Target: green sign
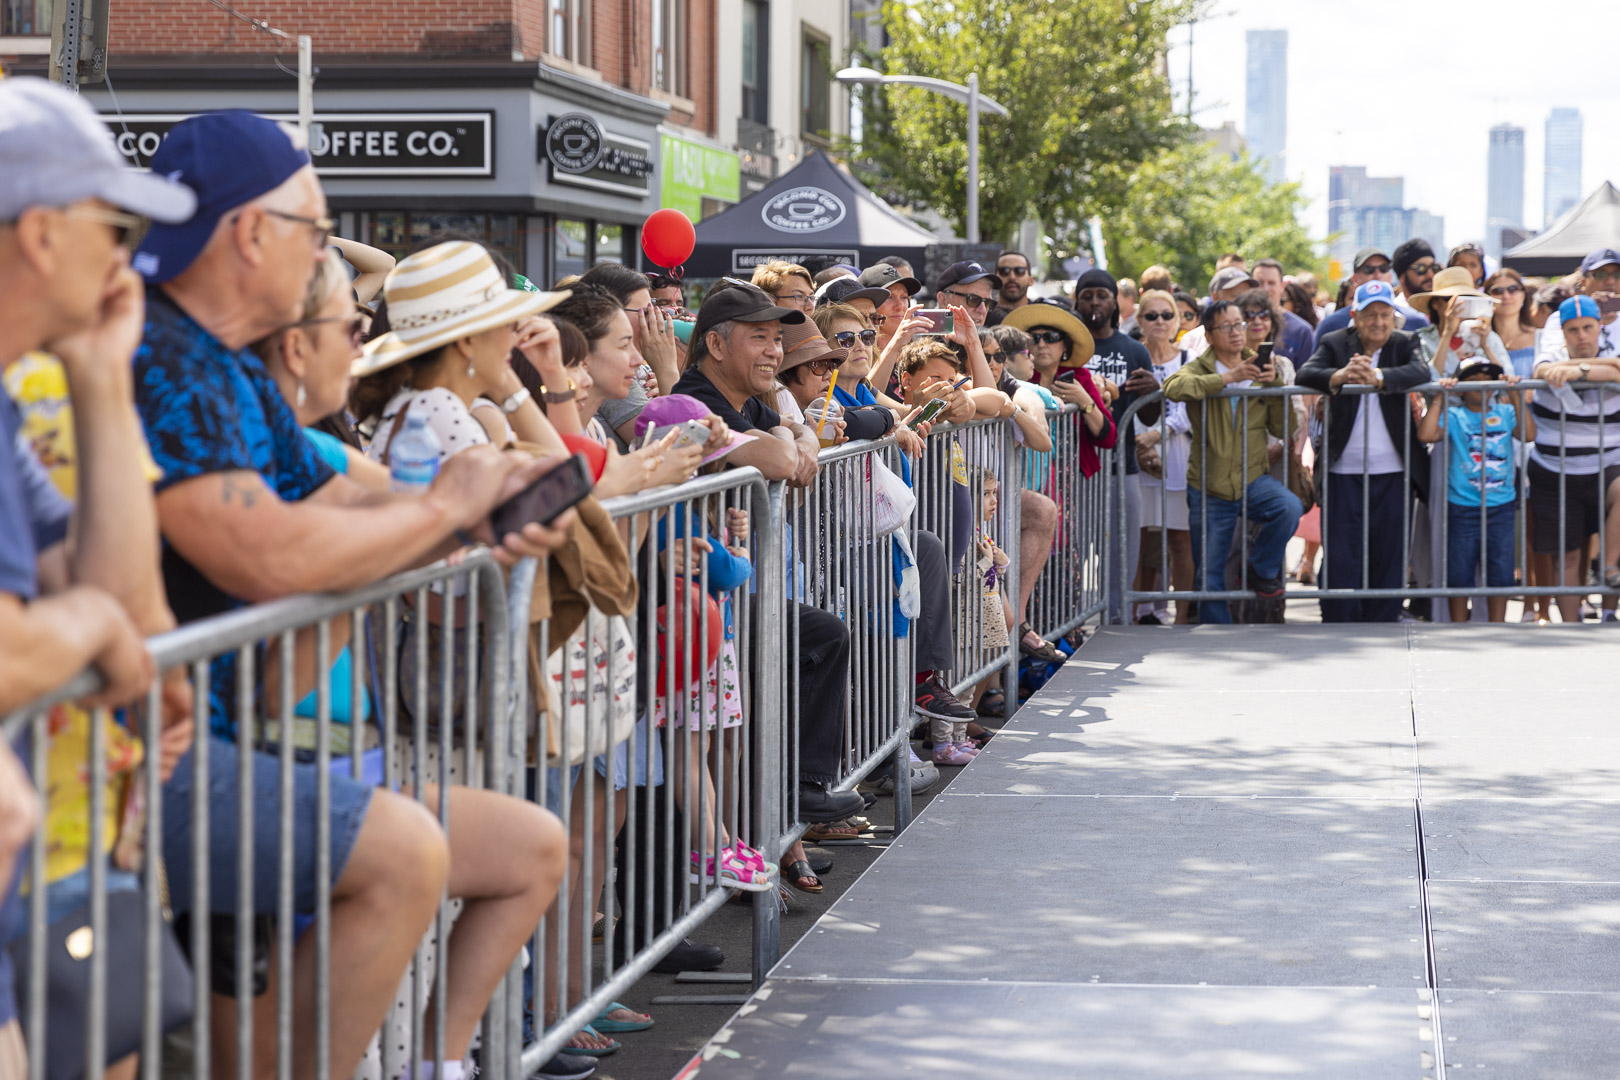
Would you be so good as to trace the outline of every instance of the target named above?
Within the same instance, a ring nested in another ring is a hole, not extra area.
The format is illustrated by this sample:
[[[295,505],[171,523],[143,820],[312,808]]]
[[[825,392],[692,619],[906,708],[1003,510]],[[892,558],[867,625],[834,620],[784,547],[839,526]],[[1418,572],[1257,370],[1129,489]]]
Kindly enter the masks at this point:
[[[740,194],[739,158],[736,152],[723,151],[665,133],[661,137],[662,169],[661,207],[679,209],[695,222],[701,219],[704,198],[731,203],[739,202]]]

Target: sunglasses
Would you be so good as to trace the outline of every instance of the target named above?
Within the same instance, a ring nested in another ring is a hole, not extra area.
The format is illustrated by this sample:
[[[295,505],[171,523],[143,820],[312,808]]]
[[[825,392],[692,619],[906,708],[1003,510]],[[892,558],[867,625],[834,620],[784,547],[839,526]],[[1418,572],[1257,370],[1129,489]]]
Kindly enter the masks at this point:
[[[1006,353],[1000,350],[992,352],[986,352],[985,357],[987,362],[995,362],[1004,363],[1006,358]]]
[[[852,347],[858,339],[863,345],[870,346],[876,341],[876,330],[866,329],[858,332],[852,331],[842,331],[831,335],[833,341],[841,348],[847,349]]]
[[[1138,317],[1139,321],[1153,322],[1162,321],[1173,321],[1178,317],[1171,312],[1151,311],[1149,312],[1139,312]],[[1183,314],[1182,318],[1191,318],[1190,314]]]
[[[1392,263],[1385,262],[1380,264],[1366,263],[1359,268],[1360,272],[1372,275],[1387,273],[1392,271]]]
[[[1423,276],[1427,276],[1436,273],[1441,267],[1440,263],[1433,261],[1411,265],[1408,272]]]
[[[807,361],[803,366],[813,374],[819,377],[836,371],[843,361],[837,359],[827,358]]]
[[[866,316],[868,322],[875,328],[882,327],[886,322],[889,316],[875,312]]]
[[[1199,317],[1199,313],[1195,311],[1184,310],[1180,312],[1181,321],[1189,322],[1193,322],[1197,321]]]
[[[1030,272],[1029,266],[998,266],[996,269],[996,275],[1003,277],[1021,277],[1028,276]]]
[[[968,294],[947,288],[943,293],[956,299],[963,308],[972,309],[986,306],[990,302],[988,298],[974,294]]]
[[[365,330],[365,316],[359,313],[349,316],[339,316],[307,319],[292,323],[289,327],[313,326],[329,323],[348,323],[348,336],[352,344],[357,346],[362,343]]]
[[[1061,331],[1046,329],[1034,329],[1029,332],[1032,341],[1049,345],[1061,343],[1068,340],[1068,336]]]
[[[1271,318],[1271,314],[1268,310],[1260,309],[1241,311],[1246,321],[1251,321],[1264,320],[1269,321]]]
[[[1522,293],[1525,291],[1523,285],[1515,283],[1507,285],[1493,287],[1487,290],[1489,295],[1498,297]]]
[[[66,216],[109,226],[113,229],[116,245],[133,250],[144,236],[150,224],[149,220],[143,217],[86,203],[69,205],[63,211]]]

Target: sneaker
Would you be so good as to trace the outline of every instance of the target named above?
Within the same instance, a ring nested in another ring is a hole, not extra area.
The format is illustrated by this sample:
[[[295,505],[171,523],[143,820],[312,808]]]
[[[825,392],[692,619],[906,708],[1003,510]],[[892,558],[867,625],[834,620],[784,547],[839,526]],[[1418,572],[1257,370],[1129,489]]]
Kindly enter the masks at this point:
[[[690,971],[711,971],[720,968],[725,962],[725,954],[718,947],[711,944],[694,942],[689,938],[685,938],[653,966],[652,971],[661,974],[678,974]],[[620,951],[616,952],[615,965],[622,966],[625,961],[620,944]],[[621,943],[626,939],[622,936],[616,940]]]
[[[1259,573],[1255,567],[1251,564],[1248,569],[1249,575],[1249,588],[1258,597],[1262,599],[1277,599],[1286,595],[1286,586],[1284,580],[1279,577],[1266,577]]]
[[[1620,616],[1615,611],[1607,610],[1603,610],[1600,621],[1604,623],[1620,622]]]
[[[955,722],[965,722],[977,719],[976,712],[957,698],[935,673],[922,683],[916,685],[914,703],[915,711],[930,718]]]
[[[531,1080],[581,1080],[592,1075],[599,1065],[596,1059],[588,1056],[568,1053],[559,1053],[542,1065],[535,1073],[531,1074]]]
[[[970,741],[966,741],[955,744],[957,750],[971,757],[977,757],[981,750],[977,745]]]
[[[933,761],[936,766],[964,766],[972,762],[974,755],[970,753],[965,753],[959,746],[948,744],[936,745],[932,753]]]
[[[932,788],[939,780],[938,770],[933,764],[918,757],[914,748],[908,747],[910,758],[910,789],[913,795],[922,793]],[[883,794],[893,794],[895,785],[892,773],[886,771],[882,777],[871,783],[872,788]]]
[[[1161,619],[1155,614],[1150,612],[1139,617],[1136,621],[1136,625],[1153,626],[1160,626],[1164,625]]]

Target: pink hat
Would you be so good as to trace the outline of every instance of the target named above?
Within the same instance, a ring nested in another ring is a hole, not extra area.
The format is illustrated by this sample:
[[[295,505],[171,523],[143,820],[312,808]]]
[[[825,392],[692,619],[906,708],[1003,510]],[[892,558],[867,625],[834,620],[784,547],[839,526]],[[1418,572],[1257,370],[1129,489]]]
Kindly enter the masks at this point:
[[[657,397],[649,401],[635,420],[635,436],[639,441],[648,429],[654,429],[660,439],[666,431],[689,421],[704,421],[714,414],[699,399],[683,394],[671,394]],[[748,442],[754,441],[756,436],[732,430],[730,440],[725,446],[704,458],[702,464],[709,464]]]

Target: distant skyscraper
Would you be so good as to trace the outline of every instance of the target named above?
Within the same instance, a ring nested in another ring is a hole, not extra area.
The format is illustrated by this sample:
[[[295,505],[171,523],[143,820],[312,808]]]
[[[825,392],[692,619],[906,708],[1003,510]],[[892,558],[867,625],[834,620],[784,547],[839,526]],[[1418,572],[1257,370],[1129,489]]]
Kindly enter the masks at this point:
[[[1423,210],[1403,207],[1404,177],[1369,177],[1364,166],[1331,166],[1329,183],[1329,234],[1339,234],[1331,253],[1347,268],[1354,252],[1368,246],[1378,247],[1388,253],[1405,240],[1418,237],[1428,240],[1437,250],[1444,247],[1444,220]]]
[[[1252,157],[1261,160],[1264,174],[1270,182],[1276,183],[1286,179],[1287,89],[1287,51],[1288,35],[1286,30],[1249,30],[1247,36],[1246,94],[1244,135]]]
[[[1553,108],[1545,123],[1544,198],[1544,226],[1549,224],[1579,202],[1582,195],[1582,119],[1578,108]]]
[[[1487,216],[1485,244],[1488,255],[1499,257],[1502,253],[1501,230],[1506,227],[1518,228],[1524,226],[1524,128],[1502,123],[1490,129],[1487,181]]]

